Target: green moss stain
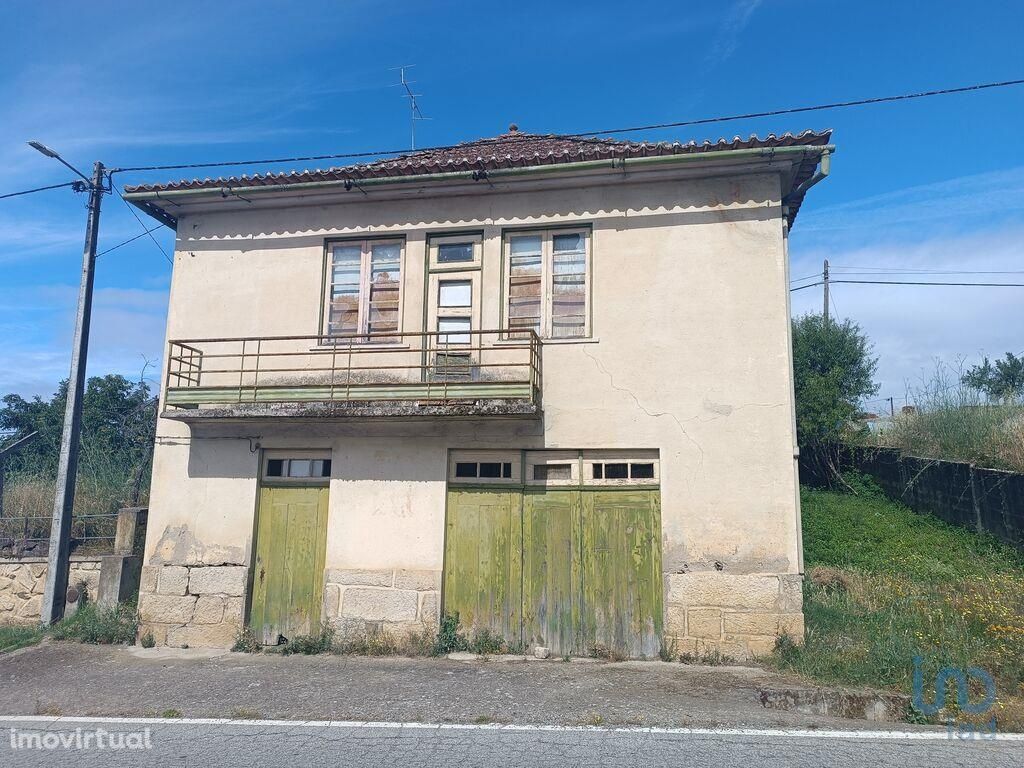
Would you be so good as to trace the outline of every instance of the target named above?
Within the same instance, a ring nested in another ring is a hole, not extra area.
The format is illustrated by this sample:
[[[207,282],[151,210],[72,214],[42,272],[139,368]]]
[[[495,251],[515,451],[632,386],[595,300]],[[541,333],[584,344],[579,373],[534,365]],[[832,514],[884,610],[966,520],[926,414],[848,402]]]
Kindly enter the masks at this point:
[[[553,655],[586,654],[597,646],[631,657],[655,657],[660,649],[663,616],[661,576],[661,526],[658,490],[617,489],[597,490],[530,488],[499,492],[452,487],[449,491],[447,525],[444,606],[447,613],[459,612],[462,625],[471,630],[490,629],[512,643],[549,647]]]

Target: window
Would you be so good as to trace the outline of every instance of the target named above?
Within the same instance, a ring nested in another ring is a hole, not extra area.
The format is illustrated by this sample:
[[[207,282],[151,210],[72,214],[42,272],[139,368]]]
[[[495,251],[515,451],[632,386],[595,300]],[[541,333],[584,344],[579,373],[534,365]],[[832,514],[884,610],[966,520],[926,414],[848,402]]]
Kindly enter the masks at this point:
[[[266,478],[289,479],[308,479],[329,478],[331,474],[331,459],[292,458],[288,459],[276,458],[267,458],[264,475]]]
[[[589,331],[589,251],[589,231],[552,230],[508,235],[506,248],[508,301],[507,306],[507,326],[514,331],[531,330],[546,338],[578,338],[587,336]]]
[[[459,479],[512,479],[512,462],[455,462],[455,477]]]
[[[568,481],[572,480],[572,464],[566,463],[562,464],[537,464],[533,465],[533,479],[541,481]]]
[[[440,234],[430,235],[428,240],[429,254],[429,265],[430,270],[444,271],[464,269],[475,269],[481,267],[482,255],[482,232],[442,235]]]
[[[649,451],[631,451],[623,453],[615,453],[610,452],[596,452],[584,455],[585,475],[585,482],[595,482],[599,484],[612,484],[645,485],[658,484],[658,473],[656,455]],[[604,456],[594,454],[604,453]]]
[[[439,280],[438,285],[437,317],[438,345],[469,344],[471,340],[473,297],[472,281],[467,279]]]
[[[466,262],[473,262],[475,258],[474,253],[474,242],[458,242],[442,243],[438,245],[437,262],[440,264],[446,264]]]
[[[334,243],[330,248],[327,300],[327,335],[334,337],[346,337],[399,332],[401,280],[402,240],[366,240]]]

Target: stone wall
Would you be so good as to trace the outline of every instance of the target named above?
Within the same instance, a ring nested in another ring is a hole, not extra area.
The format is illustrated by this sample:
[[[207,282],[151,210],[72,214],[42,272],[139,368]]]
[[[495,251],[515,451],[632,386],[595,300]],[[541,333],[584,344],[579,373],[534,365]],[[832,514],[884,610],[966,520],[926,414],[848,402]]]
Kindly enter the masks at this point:
[[[674,639],[679,652],[700,654],[711,649],[738,659],[746,659],[771,653],[779,634],[785,633],[799,642],[803,640],[804,626],[802,608],[802,577],[798,574],[768,575],[729,575],[717,572],[665,574],[665,637]]]
[[[396,633],[405,633],[419,630],[425,627],[436,628],[439,620],[441,572],[433,570],[360,570],[329,568],[325,574],[322,617],[342,632],[371,629],[381,629]]]
[[[48,568],[46,558],[0,559],[0,624],[35,624],[41,620],[42,602]],[[97,599],[101,564],[100,558],[87,558],[71,556],[68,586],[84,584],[87,597],[92,600]]]
[[[177,647],[231,647],[243,624],[247,573],[247,567],[239,565],[204,566],[148,565],[142,568],[139,603],[140,637],[152,632],[156,644]]]

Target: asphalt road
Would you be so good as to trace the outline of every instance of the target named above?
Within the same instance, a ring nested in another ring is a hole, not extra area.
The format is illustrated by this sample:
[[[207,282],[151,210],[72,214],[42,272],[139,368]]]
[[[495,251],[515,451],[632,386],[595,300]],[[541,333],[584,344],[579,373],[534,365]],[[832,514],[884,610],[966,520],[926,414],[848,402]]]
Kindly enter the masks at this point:
[[[948,766],[988,768],[1017,767],[1024,763],[1024,740],[956,740],[943,733],[860,732],[702,729],[611,729],[572,727],[345,723],[341,722],[219,721],[38,717],[0,718],[0,765],[30,768],[73,765],[77,768],[116,768],[132,766],[227,768],[254,768],[324,766],[534,766],[701,766],[757,768],[764,766],[829,766],[833,768]],[[139,749],[110,749],[111,733],[115,742],[144,747]],[[104,731],[104,749],[95,748],[96,732]],[[94,734],[88,749],[84,747],[88,734]]]

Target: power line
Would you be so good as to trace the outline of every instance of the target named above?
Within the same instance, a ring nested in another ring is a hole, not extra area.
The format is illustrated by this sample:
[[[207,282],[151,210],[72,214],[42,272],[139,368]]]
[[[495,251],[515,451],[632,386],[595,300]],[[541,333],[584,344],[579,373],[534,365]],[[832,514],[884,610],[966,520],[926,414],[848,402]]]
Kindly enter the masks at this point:
[[[79,181],[73,181],[64,183],[51,185],[17,192],[0,195],[0,199],[4,199],[19,196],[25,195],[37,192],[72,186],[80,185],[83,183]]]
[[[127,207],[144,231],[142,234],[148,236],[160,251],[167,262],[173,267],[173,261],[152,234],[152,230],[148,229],[131,204],[127,201],[116,187],[112,187],[118,196]]]
[[[945,270],[914,268],[868,268],[846,267],[834,267],[834,271],[840,271],[846,274],[879,274],[883,275],[916,274],[956,275],[957,274],[973,275],[988,274],[1024,274],[1024,270],[1008,270],[992,271],[970,270]]]
[[[1013,86],[1024,84],[1024,78],[912,93],[757,112],[654,124],[560,134],[566,138],[585,139],[598,136],[701,125],[716,123],[869,105]],[[349,159],[388,155],[399,155],[409,153],[410,148],[393,149],[282,158],[143,166],[123,167],[118,171],[140,171],[173,170],[287,163],[342,159]],[[495,143],[507,144],[518,141],[531,141],[531,136],[482,139],[476,144]],[[419,152],[442,151],[458,148],[457,144],[421,148]]]
[[[979,282],[951,282],[929,281],[898,281],[830,279],[830,284],[842,283],[847,284],[892,285],[937,286],[974,287],[1024,287],[1024,283],[1001,283]],[[822,285],[824,283],[818,282],[789,288],[793,292]]]
[[[160,223],[153,227],[148,229],[143,232],[135,236],[102,251],[97,254],[97,258],[103,255],[118,249],[135,241],[167,225]]]

